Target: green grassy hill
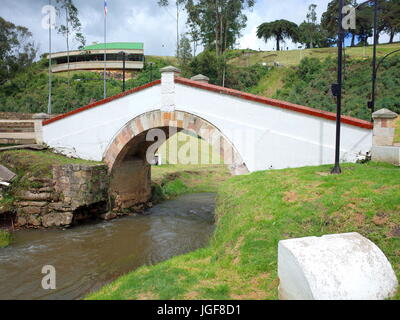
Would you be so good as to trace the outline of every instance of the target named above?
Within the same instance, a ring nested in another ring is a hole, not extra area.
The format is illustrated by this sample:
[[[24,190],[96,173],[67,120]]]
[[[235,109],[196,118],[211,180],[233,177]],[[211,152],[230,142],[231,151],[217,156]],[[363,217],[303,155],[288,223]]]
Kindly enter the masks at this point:
[[[277,52],[275,57],[270,56],[266,53],[258,53],[249,57],[236,57],[230,62],[242,64],[248,59],[253,63],[265,63],[270,64],[277,61],[284,66],[273,67],[262,77],[257,85],[247,90],[252,93],[274,98],[333,112],[336,110],[336,101],[330,92],[331,83],[337,83],[337,61],[335,48],[325,48],[323,49],[313,49],[298,51],[287,51]],[[371,113],[367,106],[370,96],[372,83],[371,81],[372,47],[362,48],[347,48],[344,69],[343,114],[367,120],[371,120]],[[377,76],[377,86],[376,109],[387,108],[399,113],[400,109],[400,52],[389,57],[382,63]],[[382,57],[393,50],[400,49],[400,43],[391,45],[381,45],[378,49],[378,58]]]
[[[281,51],[262,51],[262,52],[243,50],[235,50],[237,57],[230,60],[230,63],[243,66],[256,64],[265,62],[266,63],[272,63],[277,62],[286,67],[297,66],[303,58],[315,58],[322,60],[328,57],[337,57],[337,48],[333,47],[329,48],[321,48],[297,50]],[[372,58],[373,52],[373,46],[369,46],[367,47],[350,47],[345,50],[347,56],[353,59],[368,59]],[[378,46],[377,53],[378,57],[382,57],[393,50],[400,49],[400,43],[395,43],[393,44],[383,44]],[[246,51],[250,53],[250,55],[246,55]]]

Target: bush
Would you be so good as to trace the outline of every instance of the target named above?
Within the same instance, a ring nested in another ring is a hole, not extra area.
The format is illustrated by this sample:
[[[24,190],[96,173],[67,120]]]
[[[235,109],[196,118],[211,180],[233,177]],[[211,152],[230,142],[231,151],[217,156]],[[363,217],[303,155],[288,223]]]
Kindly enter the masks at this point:
[[[48,78],[46,60],[41,60],[18,74],[11,80],[0,86],[0,112],[17,112],[36,113],[47,112],[48,96]],[[104,96],[102,76],[100,73],[88,72],[71,72],[71,78],[69,81],[66,74],[53,74],[52,83],[52,111],[56,114],[68,112],[88,104],[92,102],[101,100]],[[134,78],[126,81],[126,90],[136,87],[161,78],[159,69],[169,64],[160,58],[152,58],[153,65],[146,63],[144,68],[141,72],[134,75]],[[114,96],[122,91],[122,80],[109,80],[107,83],[107,96]]]
[[[12,241],[12,237],[10,233],[8,231],[4,230],[0,230],[0,248],[4,248],[10,245],[11,241]]]
[[[179,179],[175,179],[177,180],[170,181],[164,184],[162,187],[164,195],[168,198],[170,197],[174,197],[185,193],[189,190],[185,183],[181,180]]]
[[[288,75],[284,79],[284,85],[283,89],[277,91],[273,98],[275,98],[332,112],[336,111],[336,100],[331,94],[330,90],[331,84],[337,82],[337,63],[335,59],[328,58],[323,61],[313,58],[306,58],[301,61],[299,66],[290,70]],[[371,120],[371,112],[368,108],[366,103],[370,100],[371,86],[371,60],[359,60],[347,58],[344,70],[343,103],[343,114],[367,120]],[[387,108],[398,113],[400,112],[400,79],[397,74],[400,74],[400,56],[394,56],[389,58],[382,64],[378,73],[376,104],[375,109]]]

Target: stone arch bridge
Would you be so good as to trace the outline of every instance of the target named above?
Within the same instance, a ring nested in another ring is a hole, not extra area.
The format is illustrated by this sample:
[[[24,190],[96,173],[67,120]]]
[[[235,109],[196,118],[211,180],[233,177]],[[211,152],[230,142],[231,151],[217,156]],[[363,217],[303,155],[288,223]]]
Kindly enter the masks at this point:
[[[151,193],[151,182],[150,167],[146,154],[148,149],[155,143],[156,139],[148,140],[149,133],[153,128],[163,131],[168,139],[172,128],[177,132],[184,130],[191,131],[212,144],[233,174],[243,174],[254,171],[326,164],[330,164],[334,161],[335,131],[336,114],[208,84],[205,76],[197,76],[190,80],[179,76],[179,70],[173,67],[162,68],[162,79],[94,103],[43,122],[43,139],[46,144],[65,155],[89,160],[106,161],[111,177],[111,191],[117,208],[126,209],[149,200]],[[354,162],[359,154],[369,152],[372,146],[372,123],[351,117],[343,117],[341,160],[345,162]]]

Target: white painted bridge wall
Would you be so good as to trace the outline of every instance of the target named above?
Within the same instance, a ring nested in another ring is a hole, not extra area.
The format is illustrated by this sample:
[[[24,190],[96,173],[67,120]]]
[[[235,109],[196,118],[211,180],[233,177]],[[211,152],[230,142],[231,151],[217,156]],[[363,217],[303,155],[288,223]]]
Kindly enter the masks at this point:
[[[181,84],[171,84],[168,80],[168,87],[164,87],[164,95],[162,99],[162,85],[154,86],[102,105],[76,114],[44,126],[43,131],[44,141],[51,147],[64,154],[89,160],[101,161],[109,145],[117,134],[129,121],[146,112],[158,110],[168,111],[177,110],[191,113],[204,119],[217,127],[234,146],[241,156],[250,171],[328,164],[334,163],[335,130],[336,126],[334,121],[239,98]],[[372,147],[372,130],[345,124],[342,124],[341,162],[354,162],[359,154],[369,152]]]
[[[82,158],[88,160],[101,161],[108,145],[120,130],[126,124],[131,120],[144,113],[150,111],[160,109],[160,105],[161,86],[153,86],[142,91],[114,100],[109,103],[72,115],[56,122],[51,123],[43,127],[43,136],[45,143],[59,152],[69,156]]]

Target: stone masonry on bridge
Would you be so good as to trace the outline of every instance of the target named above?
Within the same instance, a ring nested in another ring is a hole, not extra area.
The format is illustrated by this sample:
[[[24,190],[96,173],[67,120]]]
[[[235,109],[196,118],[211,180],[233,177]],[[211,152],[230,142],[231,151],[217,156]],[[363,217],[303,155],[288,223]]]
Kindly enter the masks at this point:
[[[110,192],[114,201],[113,208],[126,209],[132,207],[139,203],[145,203],[151,196],[151,177],[150,164],[145,158],[145,154],[141,154],[140,150],[146,150],[151,142],[146,142],[146,133],[155,128],[162,128],[167,140],[170,136],[170,130],[166,129],[173,126],[177,132],[184,130],[194,133],[201,137],[207,141],[215,141],[211,145],[213,146],[216,153],[220,154],[225,163],[229,168],[232,174],[236,175],[249,173],[240,155],[219,130],[209,123],[202,119],[192,114],[181,111],[165,112],[158,110],[143,114],[132,120],[117,134],[105,153],[104,160],[108,166],[112,176]],[[134,179],[127,179],[127,177],[137,177]]]

